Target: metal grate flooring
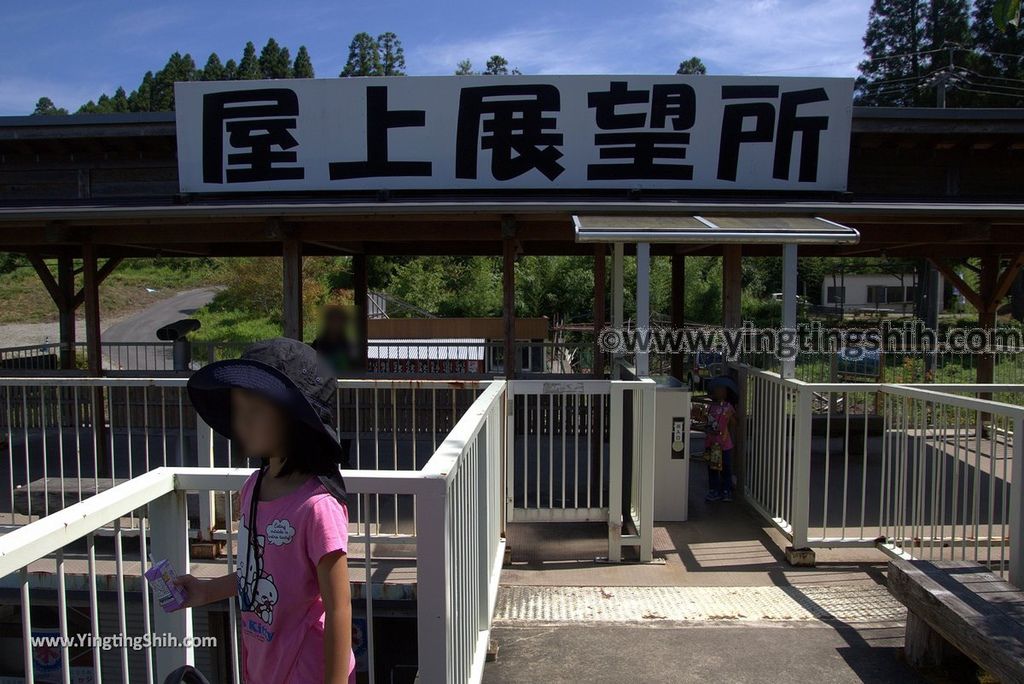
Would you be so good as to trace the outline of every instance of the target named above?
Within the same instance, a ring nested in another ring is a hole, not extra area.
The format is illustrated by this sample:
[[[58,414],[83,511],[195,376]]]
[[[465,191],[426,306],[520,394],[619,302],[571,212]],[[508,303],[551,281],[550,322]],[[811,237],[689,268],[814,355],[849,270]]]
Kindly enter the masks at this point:
[[[825,620],[845,622],[902,622],[906,618],[905,608],[880,585],[849,587],[825,586],[791,587],[586,587],[502,586],[499,591],[495,613],[495,622],[508,624],[525,623],[587,623],[730,621],[802,621]]]

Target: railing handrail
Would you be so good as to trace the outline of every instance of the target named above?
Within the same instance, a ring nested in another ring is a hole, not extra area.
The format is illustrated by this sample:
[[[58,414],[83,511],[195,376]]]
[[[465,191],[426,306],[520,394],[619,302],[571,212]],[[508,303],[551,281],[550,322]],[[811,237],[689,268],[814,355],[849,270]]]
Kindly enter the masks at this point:
[[[437,448],[428,461],[419,472],[425,478],[442,478],[449,482],[453,478],[458,466],[458,460],[465,449],[479,433],[485,423],[486,417],[494,402],[503,397],[506,384],[504,380],[491,381],[487,388],[464,413],[445,439]]]
[[[35,521],[18,527],[0,537],[0,578],[5,576],[56,551],[66,545],[76,541],[172,491],[219,491],[238,490],[255,469],[250,468],[184,467],[161,467],[140,475]],[[342,470],[347,489],[350,494],[421,494],[425,489],[427,476],[421,471],[369,470]]]
[[[975,393],[1024,392],[1024,384],[981,384],[977,383],[960,385],[947,383],[938,385],[923,383],[816,383],[803,381],[795,378],[783,378],[777,373],[742,364],[733,365],[746,373],[789,385],[797,389],[821,393],[853,393],[886,392],[917,399],[930,400],[966,409],[992,413],[996,412],[1013,417],[1024,417],[1024,407],[988,399],[955,395],[949,392],[961,391]]]
[[[174,490],[226,490],[238,488],[254,470],[243,468],[194,468],[160,467],[131,479],[66,508],[16,529],[0,538],[0,577],[31,563]],[[460,455],[479,432],[492,405],[503,396],[505,381],[492,381],[485,391],[477,398],[420,470],[342,470],[348,491],[354,494],[422,494],[429,486],[428,479],[450,480],[456,472]],[[215,482],[209,482],[210,478],[220,478]]]
[[[26,376],[0,376],[0,387],[18,387],[27,386],[56,387],[73,385],[85,387],[184,387],[189,377],[118,377],[52,376],[48,377]],[[493,381],[486,378],[460,380],[444,379],[371,378],[343,378],[338,380],[338,389],[402,388],[407,390],[411,384],[413,389],[436,389],[469,390],[477,389]]]

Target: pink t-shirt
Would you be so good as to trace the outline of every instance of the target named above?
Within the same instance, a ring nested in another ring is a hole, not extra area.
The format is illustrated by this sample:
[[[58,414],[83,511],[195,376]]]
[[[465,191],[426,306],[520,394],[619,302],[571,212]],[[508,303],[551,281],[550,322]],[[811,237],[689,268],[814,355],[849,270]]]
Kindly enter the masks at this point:
[[[718,444],[724,450],[733,449],[733,444],[729,430],[729,421],[736,411],[731,404],[725,401],[712,403],[708,410],[708,423],[716,428],[716,430],[722,434],[709,433],[706,438],[706,445],[711,445]]]
[[[259,501],[257,511],[257,547],[254,554],[249,546],[249,510],[256,473],[242,485],[240,500],[241,520],[238,536],[238,594],[241,607],[242,657],[243,681],[249,684],[308,682],[323,682],[325,674],[324,643],[325,610],[319,588],[317,565],[325,555],[338,551],[347,552],[348,534],[348,512],[314,476],[290,494],[270,501]],[[350,656],[349,679],[354,682],[355,658]],[[255,588],[248,596],[246,587],[252,587],[255,579]]]

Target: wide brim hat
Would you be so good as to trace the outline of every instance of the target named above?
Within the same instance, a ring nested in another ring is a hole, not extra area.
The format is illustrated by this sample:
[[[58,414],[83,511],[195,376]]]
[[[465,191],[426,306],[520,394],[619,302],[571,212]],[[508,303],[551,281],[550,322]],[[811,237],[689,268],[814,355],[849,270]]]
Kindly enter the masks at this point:
[[[199,415],[215,432],[234,440],[231,416],[231,389],[243,389],[259,394],[274,403],[316,438],[320,438],[337,466],[344,464],[347,456],[332,425],[337,393],[336,375],[311,347],[299,341],[286,338],[276,338],[252,344],[238,359],[223,360],[206,365],[194,373],[187,382],[187,391],[192,404]]]
[[[705,386],[706,390],[709,392],[714,388],[718,386],[724,387],[735,398],[739,398],[739,389],[735,381],[731,378],[727,376],[717,376],[711,378],[706,381]]]

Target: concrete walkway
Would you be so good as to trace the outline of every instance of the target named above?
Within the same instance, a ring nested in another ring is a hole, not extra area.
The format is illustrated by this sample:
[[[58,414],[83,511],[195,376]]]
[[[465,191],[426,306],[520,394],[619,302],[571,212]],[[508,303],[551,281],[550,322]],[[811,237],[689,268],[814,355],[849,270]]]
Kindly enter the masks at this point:
[[[782,682],[847,683],[872,682],[922,682],[926,681],[899,661],[903,634],[900,626],[866,626],[858,628],[820,623],[796,626],[791,623],[727,626],[703,624],[697,625],[662,624],[657,626],[576,625],[498,626],[492,631],[492,639],[499,647],[497,660],[485,667],[483,682],[490,684],[584,682],[588,684],[639,682],[700,682],[747,683]]]
[[[491,641],[499,648],[496,661],[485,666],[484,682],[518,682],[856,682],[925,681],[901,662],[905,610],[885,589],[886,556],[875,549],[818,550],[816,568],[791,568],[782,557],[786,539],[744,503],[704,503],[703,494],[705,474],[701,463],[693,464],[688,522],[655,523],[655,564],[610,564],[594,560],[607,553],[607,529],[601,524],[511,524],[507,532],[512,561],[504,568]]]

